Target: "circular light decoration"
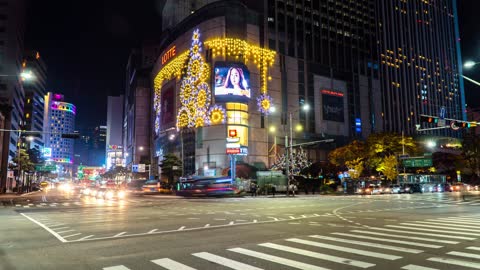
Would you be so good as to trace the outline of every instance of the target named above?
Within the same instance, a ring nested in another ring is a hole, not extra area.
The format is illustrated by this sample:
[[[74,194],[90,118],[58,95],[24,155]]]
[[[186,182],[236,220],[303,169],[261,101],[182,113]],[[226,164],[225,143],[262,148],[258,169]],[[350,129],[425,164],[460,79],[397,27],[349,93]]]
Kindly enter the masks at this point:
[[[208,84],[206,83],[200,83],[197,87],[198,93],[197,91],[196,104],[199,108],[205,108],[209,106],[211,102],[211,97]]]
[[[272,98],[267,94],[261,94],[261,95],[257,97],[257,104],[259,108],[259,111],[264,114],[267,115],[270,113],[271,104],[272,102]]]
[[[189,112],[185,107],[183,107],[179,109],[177,117],[177,128],[184,128],[189,126],[190,113]]]
[[[194,122],[194,127],[196,128],[205,126],[207,122],[206,119],[206,114],[204,110],[202,109],[198,109],[196,112],[196,114]]]
[[[180,98],[182,103],[183,104],[187,104],[190,100],[192,96],[192,89],[193,87],[189,79],[184,79],[181,84]]]
[[[224,108],[220,106],[215,104],[210,109],[208,114],[209,116],[209,125],[224,124],[226,120],[226,112]]]

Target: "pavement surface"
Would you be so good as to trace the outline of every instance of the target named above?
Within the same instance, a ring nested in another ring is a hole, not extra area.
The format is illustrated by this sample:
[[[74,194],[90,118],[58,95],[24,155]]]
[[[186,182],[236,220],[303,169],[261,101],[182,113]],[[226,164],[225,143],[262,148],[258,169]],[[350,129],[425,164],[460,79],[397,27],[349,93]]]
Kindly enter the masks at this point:
[[[154,196],[132,197],[119,201],[105,201],[88,197],[52,195],[46,196],[47,202],[37,201],[0,206],[0,269],[104,269],[108,270],[149,269],[252,269],[394,269],[417,270],[450,269],[480,269],[480,193],[472,192],[464,199],[460,193],[443,193],[360,196],[337,196],[301,195],[294,197],[259,197],[185,199],[172,196]]]

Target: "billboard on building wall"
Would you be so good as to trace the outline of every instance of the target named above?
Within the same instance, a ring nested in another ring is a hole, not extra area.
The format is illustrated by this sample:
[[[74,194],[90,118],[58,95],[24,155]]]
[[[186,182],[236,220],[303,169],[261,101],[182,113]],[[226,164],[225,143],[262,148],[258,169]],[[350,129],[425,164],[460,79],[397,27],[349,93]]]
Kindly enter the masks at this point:
[[[168,87],[170,88],[162,89],[161,96],[160,120],[160,128],[162,129],[173,126],[175,122],[175,103],[174,88],[172,87]]]
[[[215,76],[214,85],[214,92],[215,100],[221,102],[229,102],[242,101],[247,102],[251,98],[250,77],[250,73],[248,69],[242,64],[226,62],[215,62],[214,72]]]
[[[321,90],[322,98],[322,104],[323,120],[333,121],[340,122],[344,122],[344,93],[336,91],[328,90]]]

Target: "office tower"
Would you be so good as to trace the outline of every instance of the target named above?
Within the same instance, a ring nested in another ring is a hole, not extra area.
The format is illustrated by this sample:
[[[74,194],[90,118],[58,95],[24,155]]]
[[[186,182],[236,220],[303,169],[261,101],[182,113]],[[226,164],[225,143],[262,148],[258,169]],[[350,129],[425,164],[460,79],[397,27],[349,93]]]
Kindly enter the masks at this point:
[[[46,80],[47,68],[45,63],[41,57],[39,51],[27,51],[24,56],[24,60],[22,64],[25,69],[32,73],[35,79],[30,81],[24,81],[25,100],[24,103],[24,118],[25,122],[24,129],[28,131],[32,131],[43,132],[40,134],[33,136],[33,140],[28,141],[28,148],[34,148],[40,151],[43,151],[44,142],[43,137],[45,136],[43,133],[44,109],[44,100],[46,93]]]
[[[109,96],[107,103],[107,120],[106,143],[106,166],[107,170],[115,167],[124,165],[123,157],[122,134],[123,112],[123,105],[124,99],[123,94],[119,96]]]
[[[461,58],[459,45],[460,41],[458,27],[457,1],[453,0],[424,1],[420,0],[410,1],[391,0],[387,1],[377,1],[378,29],[379,42],[378,47],[380,58],[380,75],[382,79],[382,110],[384,131],[405,132],[405,134],[414,135],[421,114],[444,117],[453,119],[466,120]],[[461,134],[448,128],[433,130],[428,133],[436,135],[458,136]],[[434,124],[427,126],[423,127],[438,127]]]

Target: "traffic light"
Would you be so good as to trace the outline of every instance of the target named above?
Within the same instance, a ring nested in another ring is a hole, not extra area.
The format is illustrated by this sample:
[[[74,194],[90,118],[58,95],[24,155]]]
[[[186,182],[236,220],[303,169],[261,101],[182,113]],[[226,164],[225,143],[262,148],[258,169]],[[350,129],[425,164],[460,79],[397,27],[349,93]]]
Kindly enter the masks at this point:
[[[432,123],[433,123],[437,124],[439,119],[438,117],[433,116],[421,115],[420,118],[421,122]]]
[[[80,138],[80,134],[78,133],[63,133],[62,135],[61,133],[61,138],[76,139]]]

